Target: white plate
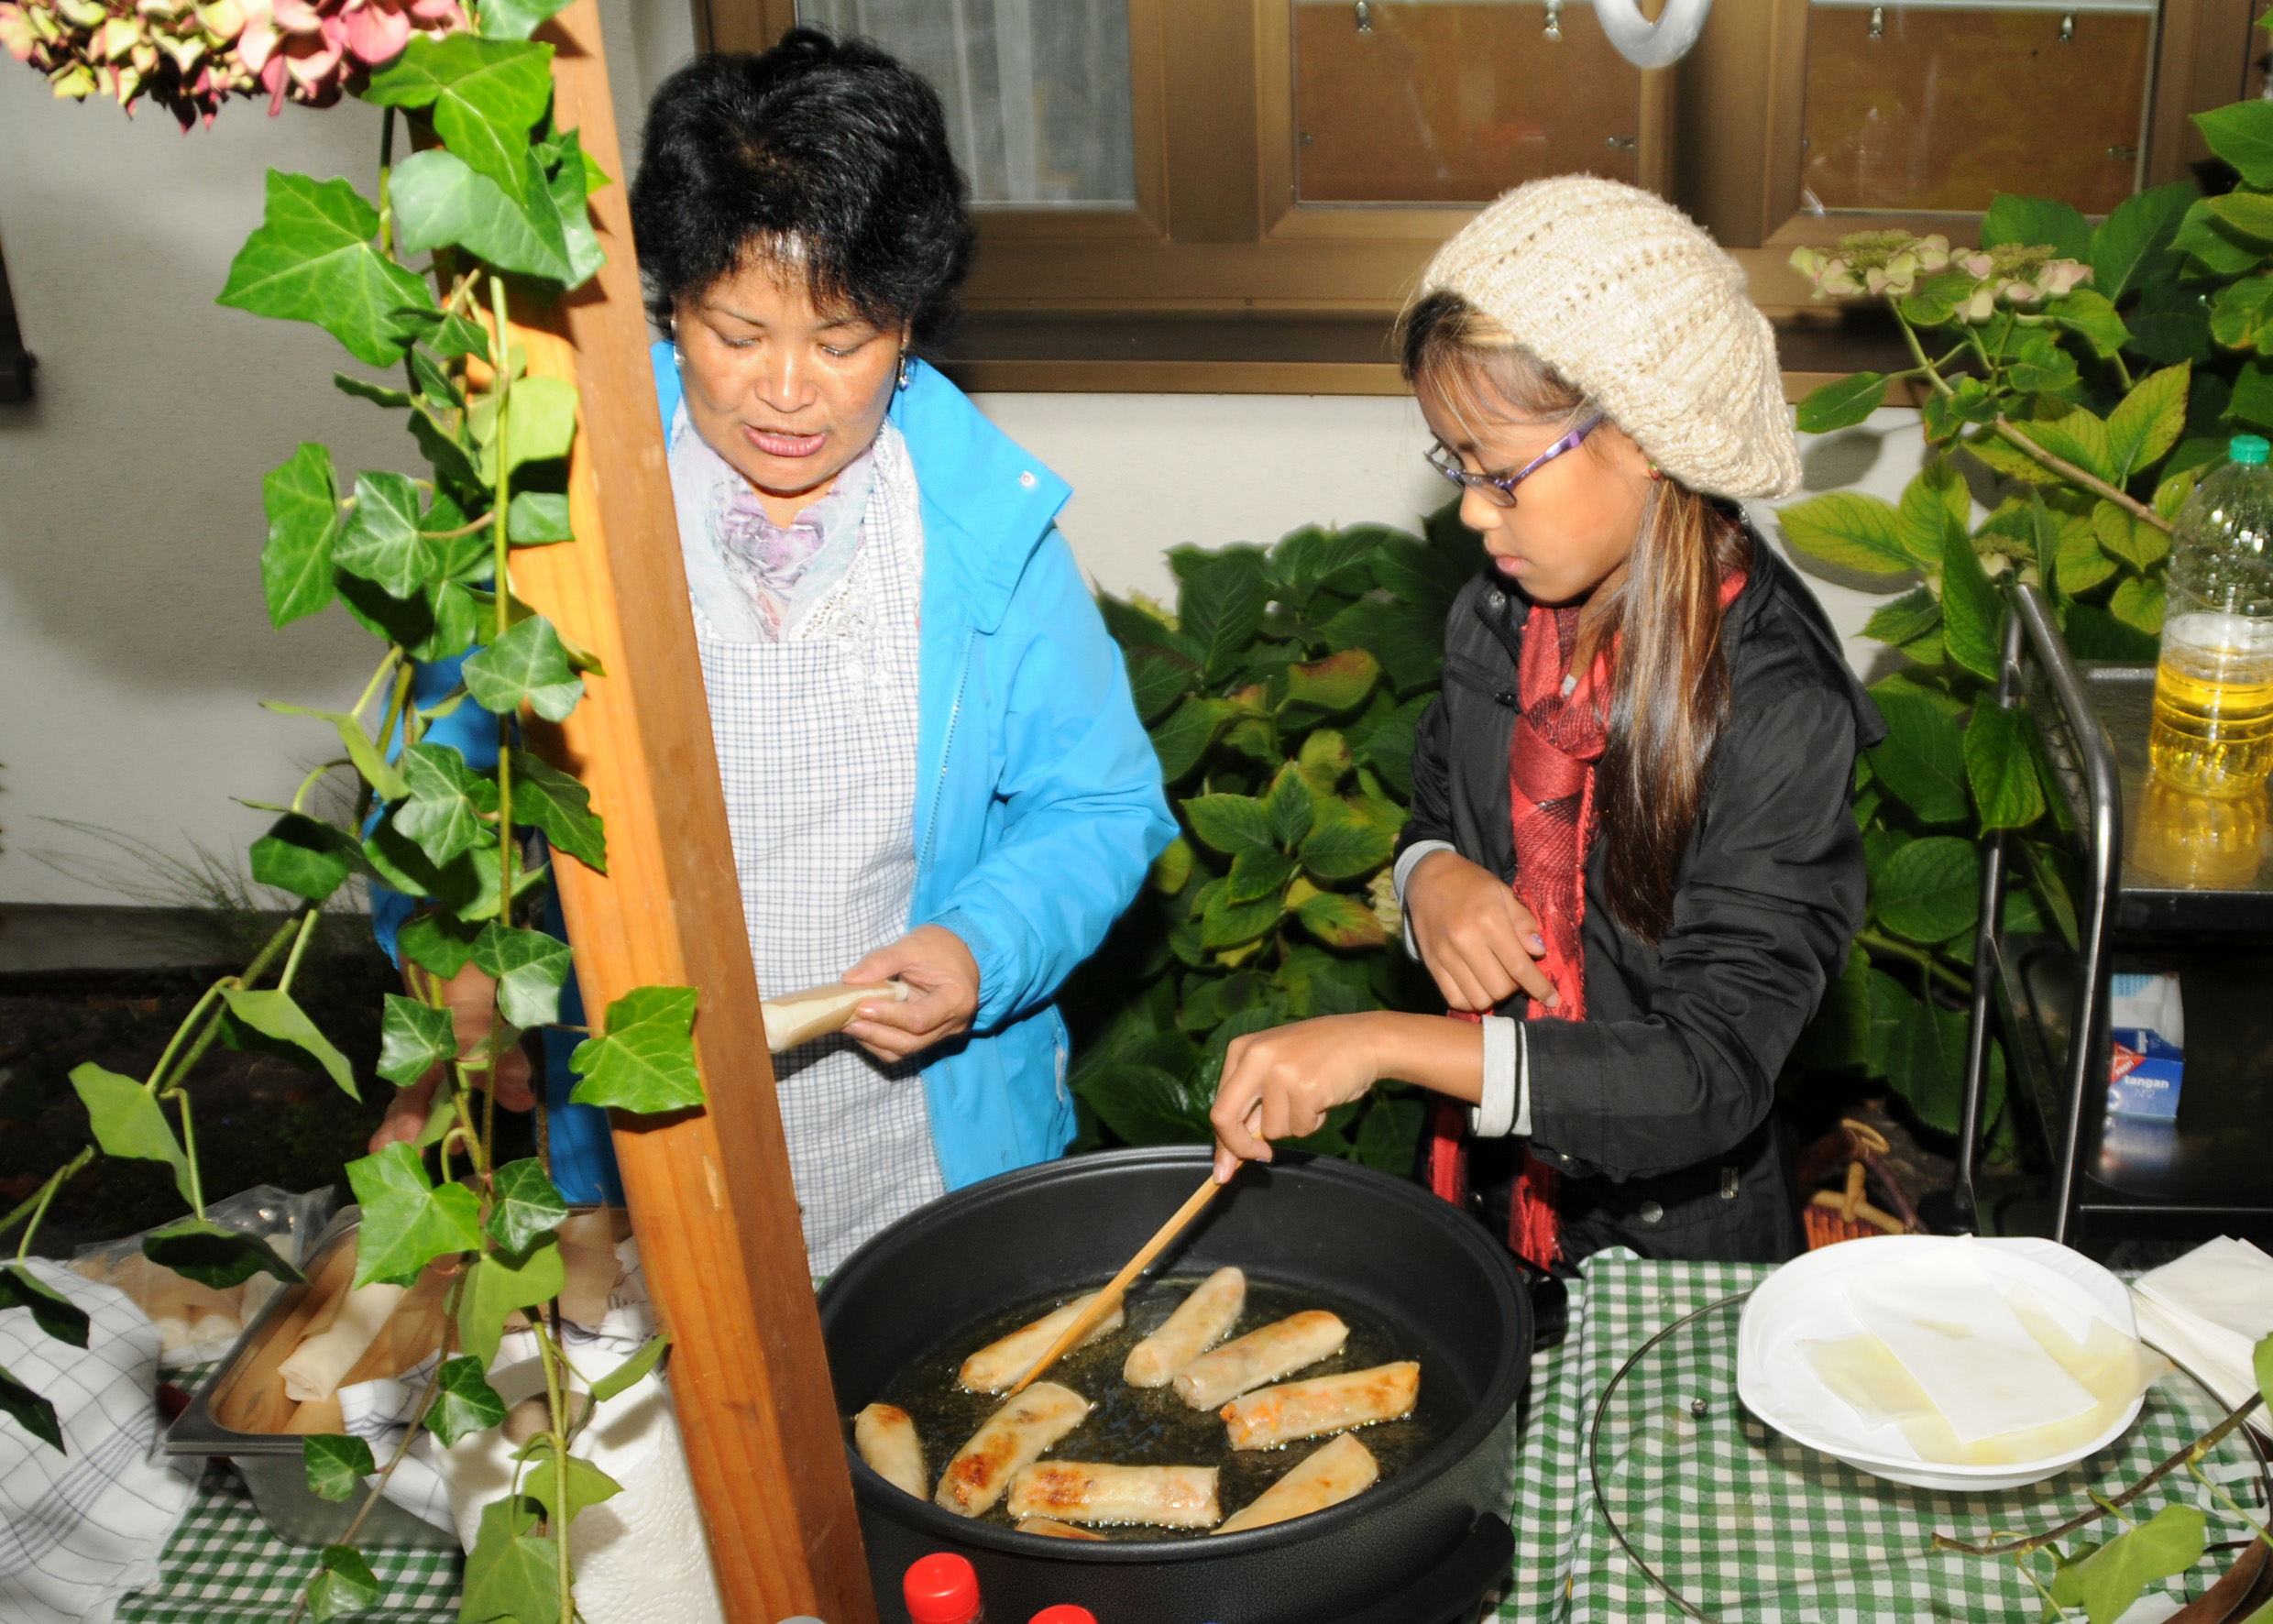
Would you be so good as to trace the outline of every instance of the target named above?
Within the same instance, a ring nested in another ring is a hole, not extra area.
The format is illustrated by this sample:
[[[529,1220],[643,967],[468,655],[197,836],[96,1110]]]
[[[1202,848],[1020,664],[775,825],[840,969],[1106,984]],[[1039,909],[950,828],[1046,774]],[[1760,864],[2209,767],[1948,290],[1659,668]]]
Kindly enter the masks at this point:
[[[2128,1291],[2114,1275],[2080,1254],[2045,1240],[1903,1235],[1845,1242],[1806,1254],[1780,1268],[1751,1294],[1740,1320],[1737,1380],[1739,1398],[1754,1415],[1788,1437],[1872,1475],[1919,1487],[1964,1491],[2006,1489],[2044,1480],[2107,1445],[2131,1426],[2144,1400],[2135,1400],[2105,1432],[2081,1448],[2026,1464],[1976,1466],[1924,1463],[1895,1425],[1871,1429],[1822,1383],[1797,1351],[1802,1342],[1856,1334],[1861,1328],[1848,1303],[1844,1278],[1861,1270],[1881,1270],[1908,1264],[1933,1251],[1961,1246],[1978,1268],[2004,1288],[2027,1285],[2066,1333],[2081,1339],[2093,1317],[2106,1321],[2128,1337],[2138,1334]]]

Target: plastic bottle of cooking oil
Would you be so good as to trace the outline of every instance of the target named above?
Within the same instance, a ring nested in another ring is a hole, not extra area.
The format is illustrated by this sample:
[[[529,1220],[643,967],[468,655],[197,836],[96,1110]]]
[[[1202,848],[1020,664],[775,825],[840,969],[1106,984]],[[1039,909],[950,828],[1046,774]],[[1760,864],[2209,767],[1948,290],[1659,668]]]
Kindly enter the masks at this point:
[[[2242,434],[2229,442],[2230,463],[2203,480],[2180,514],[2168,581],[2168,605],[2155,692],[2149,751],[2155,772],[2169,784],[2194,795],[2226,797],[2254,795],[2273,772],[2273,469],[2268,466],[2268,441]]]

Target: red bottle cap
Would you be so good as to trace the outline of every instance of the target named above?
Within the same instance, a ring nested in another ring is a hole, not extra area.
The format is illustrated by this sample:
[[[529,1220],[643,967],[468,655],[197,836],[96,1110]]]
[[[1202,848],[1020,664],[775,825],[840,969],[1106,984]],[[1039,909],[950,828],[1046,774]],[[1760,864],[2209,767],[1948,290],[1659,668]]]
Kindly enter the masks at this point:
[[[1098,1624],[1094,1615],[1083,1608],[1070,1604],[1059,1604],[1047,1608],[1034,1616],[1029,1624]]]
[[[965,1557],[950,1553],[937,1553],[919,1559],[906,1571],[903,1583],[904,1597],[914,1624],[969,1624],[979,1616],[981,1597],[975,1572]]]

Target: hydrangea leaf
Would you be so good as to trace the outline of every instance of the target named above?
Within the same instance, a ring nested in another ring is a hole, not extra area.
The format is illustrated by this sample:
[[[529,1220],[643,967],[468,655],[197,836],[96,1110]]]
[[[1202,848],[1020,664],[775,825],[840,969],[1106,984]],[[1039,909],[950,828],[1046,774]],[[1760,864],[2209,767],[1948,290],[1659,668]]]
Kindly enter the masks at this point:
[[[302,1438],[303,1468],[309,1489],[326,1501],[344,1502],[361,1486],[361,1480],[376,1472],[377,1465],[368,1443],[360,1437],[335,1434],[311,1434]]]
[[[1292,908],[1306,929],[1329,946],[1346,949],[1378,948],[1387,940],[1386,932],[1378,918],[1358,899],[1343,894],[1312,890]],[[1290,901],[1294,897],[1290,887]]]
[[[468,1355],[456,1355],[445,1361],[437,1373],[435,1396],[423,1421],[446,1448],[467,1434],[500,1423],[508,1408],[487,1381],[481,1362]],[[495,1616],[489,1613],[472,1613],[469,1607],[467,1616],[486,1619]]]
[[[161,1161],[172,1167],[177,1189],[185,1201],[192,1198],[188,1159],[159,1104],[141,1082],[88,1062],[78,1065],[70,1074],[73,1087],[88,1112],[92,1133],[105,1156]]]
[[[1234,708],[1228,702],[1194,694],[1177,706],[1165,721],[1147,730],[1159,764],[1164,783],[1172,785],[1189,774],[1233,717]]]
[[[1276,850],[1271,823],[1263,800],[1240,795],[1214,794],[1185,799],[1180,806],[1196,834],[1209,846],[1230,856],[1250,849]]]
[[[510,1023],[525,1030],[554,1025],[558,1019],[558,996],[571,968],[568,944],[542,931],[514,928],[492,920],[475,941],[473,958],[476,966],[498,982],[498,1007]]]
[[[572,668],[566,650],[550,621],[542,617],[533,617],[511,626],[505,635],[466,662],[461,674],[475,700],[495,714],[515,715],[525,701],[546,720],[559,721],[569,716],[583,695],[584,685]]]
[[[36,1278],[22,1262],[0,1267],[0,1310],[21,1308],[29,1310],[38,1327],[48,1336],[83,1349],[89,1345],[90,1317],[84,1310]]]
[[[607,872],[605,830],[601,819],[591,812],[588,790],[576,779],[524,751],[513,751],[511,757],[514,784],[514,813],[516,821],[542,831],[554,850],[566,852],[601,874]]]
[[[399,763],[410,792],[395,811],[395,823],[436,865],[446,865],[456,856],[493,839],[486,817],[496,813],[499,803],[496,783],[468,768],[461,752],[454,747],[421,743],[404,752]]]
[[[359,842],[332,824],[297,813],[287,812],[249,850],[251,877],[256,883],[285,890],[311,902],[321,903],[329,898],[347,878],[364,866]]]
[[[269,533],[259,559],[265,598],[272,624],[278,628],[325,608],[335,596],[333,546],[338,532],[338,502],[335,478],[328,450],[317,443],[301,443],[291,457],[263,477],[263,501]]]
[[[378,212],[345,180],[321,181],[272,170],[268,172],[264,223],[248,237],[232,264],[218,303],[276,318],[308,321],[330,331],[358,360],[383,368],[397,363],[416,332],[415,323],[400,313],[435,308],[425,280],[378,252],[373,242],[379,225]]]
[[[534,1158],[522,1158],[506,1164],[496,1171],[488,1233],[508,1254],[522,1255],[568,1217],[568,1208],[555,1187]]]
[[[1980,897],[1979,853],[1971,841],[1949,836],[1932,836],[1911,841],[1894,853],[1873,879],[1871,900],[1879,923],[1894,934],[1921,944],[1939,944],[1970,928],[1977,920]]]
[[[586,1039],[572,1054],[569,1066],[579,1077],[571,1102],[646,1114],[701,1106],[705,1096],[690,1036],[697,1000],[693,988],[653,986],[635,989],[608,1007],[604,1036]]]
[[[1823,433],[1860,424],[1883,404],[1889,382],[1886,376],[1874,372],[1861,371],[1816,389],[1799,404],[1796,425],[1800,433]]]
[[[1829,564],[1871,574],[1898,574],[1913,569],[1916,563],[1903,541],[1897,510],[1880,498],[1852,492],[1833,492],[1780,509],[1775,516],[1787,542],[1800,551]]]
[[[1317,803],[1314,826],[1297,852],[1303,867],[1320,879],[1334,881],[1353,879],[1367,875],[1388,861],[1394,846],[1394,835],[1371,819],[1359,816],[1345,799],[1331,796]]]
[[[305,1276],[262,1238],[204,1220],[189,1218],[144,1234],[141,1250],[151,1261],[202,1284],[222,1290],[240,1283],[257,1273],[265,1273],[287,1284],[304,1283]]]
[[[427,912],[414,916],[399,928],[396,943],[402,955],[444,980],[453,979],[471,958],[473,944],[481,928],[444,913]]]
[[[387,993],[381,1028],[381,1048],[376,1070],[379,1077],[403,1087],[413,1085],[436,1065],[456,1059],[458,1049],[452,1015],[448,1010],[436,1008],[409,996]]]
[[[1971,542],[1960,528],[1946,539],[1943,560],[1941,604],[1944,646],[1950,659],[1982,679],[1993,681],[2000,663],[2004,603],[1988,580]]]
[[[409,1286],[435,1257],[478,1249],[480,1244],[479,1203],[473,1191],[456,1183],[433,1186],[416,1150],[399,1142],[346,1165],[346,1170],[362,1212],[355,1286],[379,1282]]]
[[[485,1368],[495,1359],[507,1317],[516,1310],[532,1307],[557,1296],[565,1285],[565,1267],[559,1245],[550,1241],[537,1245],[518,1264],[500,1253],[489,1253],[476,1261],[461,1291],[457,1320],[460,1346]]]
[[[360,1098],[351,1064],[314,1025],[286,991],[273,989],[256,991],[225,987],[221,993],[233,1022],[294,1052],[291,1058],[313,1061],[353,1100]]]
[[[365,1611],[377,1606],[383,1597],[383,1588],[367,1560],[354,1545],[335,1544],[324,1548],[319,1573],[307,1592],[309,1616],[317,1624]]]
[[[2023,733],[2030,726],[2022,710],[2004,708],[1986,697],[1977,705],[1965,732],[1964,753],[1969,781],[1985,829],[2026,828],[2045,810],[2044,790],[2037,774],[2035,755]]]
[[[413,35],[402,55],[373,74],[363,99],[384,105],[430,108],[434,128],[449,150],[524,207],[530,203],[529,133],[552,100],[551,46],[511,39],[487,39],[463,33],[442,36]]]

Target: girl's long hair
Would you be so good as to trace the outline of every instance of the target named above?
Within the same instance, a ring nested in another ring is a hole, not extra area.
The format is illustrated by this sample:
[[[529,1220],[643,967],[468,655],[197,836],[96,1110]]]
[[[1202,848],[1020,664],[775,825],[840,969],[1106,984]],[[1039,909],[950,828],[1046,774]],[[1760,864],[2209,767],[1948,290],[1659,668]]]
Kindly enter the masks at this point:
[[[1598,765],[1597,804],[1604,849],[1605,899],[1616,922],[1639,938],[1656,944],[1672,926],[1675,883],[1702,801],[1709,761],[1729,713],[1729,682],[1720,596],[1725,578],[1751,567],[1750,544],[1744,531],[1707,499],[1667,477],[1653,488],[1622,585],[1598,609],[1601,636],[1615,653],[1604,752]],[[1462,419],[1516,417],[1570,429],[1590,413],[1587,399],[1545,362],[1517,345],[1504,328],[1455,293],[1439,292],[1418,301],[1401,316],[1397,335],[1402,370],[1410,383],[1426,379]]]

